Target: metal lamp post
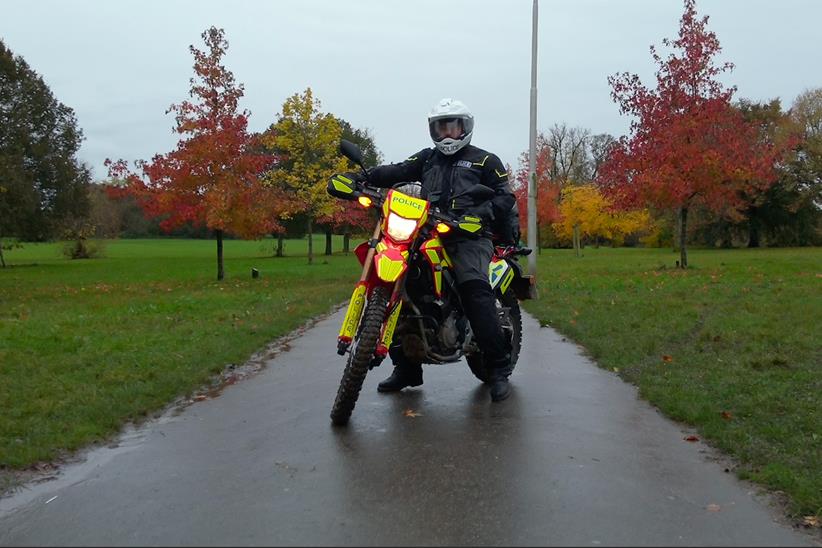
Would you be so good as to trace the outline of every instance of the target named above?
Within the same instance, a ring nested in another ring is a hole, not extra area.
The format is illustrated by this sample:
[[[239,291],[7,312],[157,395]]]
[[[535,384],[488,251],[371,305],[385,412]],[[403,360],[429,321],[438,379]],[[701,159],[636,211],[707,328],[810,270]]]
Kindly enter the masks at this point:
[[[536,179],[536,122],[537,100],[537,40],[538,18],[538,0],[533,0],[532,37],[531,77],[530,100],[530,120],[529,153],[528,194],[528,247],[534,251],[528,256],[528,270],[530,275],[536,277],[536,259],[538,248],[536,209],[536,194],[537,190]]]

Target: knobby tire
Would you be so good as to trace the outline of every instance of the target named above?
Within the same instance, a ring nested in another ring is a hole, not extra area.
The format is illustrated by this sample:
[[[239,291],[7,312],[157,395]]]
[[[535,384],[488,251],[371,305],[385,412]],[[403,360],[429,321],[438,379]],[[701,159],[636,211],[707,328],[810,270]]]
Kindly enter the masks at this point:
[[[387,289],[383,287],[375,287],[364,311],[360,329],[353,342],[349,356],[330,415],[333,425],[345,425],[350,418],[363,385],[364,380],[375,352],[385,317],[389,298]]]

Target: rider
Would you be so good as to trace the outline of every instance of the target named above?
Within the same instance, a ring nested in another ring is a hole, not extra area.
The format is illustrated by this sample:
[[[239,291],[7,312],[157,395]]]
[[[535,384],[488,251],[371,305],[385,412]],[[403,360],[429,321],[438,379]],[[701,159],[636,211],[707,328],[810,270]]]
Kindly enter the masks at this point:
[[[445,98],[438,102],[429,113],[428,124],[434,147],[421,150],[403,162],[375,167],[368,171],[368,184],[379,187],[389,187],[398,182],[420,181],[429,201],[443,212],[482,219],[483,226],[509,232],[501,235],[504,240],[511,240],[509,217],[516,200],[509,188],[507,170],[497,156],[470,144],[474,125],[473,115],[461,101]],[[485,236],[476,237],[456,230],[441,236],[444,247],[453,263],[461,301],[475,338],[491,371],[490,380],[492,401],[503,401],[510,393],[509,376],[510,344],[500,328],[494,293],[490,285],[488,271],[493,252],[492,240]],[[391,392],[422,384],[422,366],[407,359],[400,343],[393,343],[389,351],[395,367],[392,375],[378,385],[379,392]],[[494,190],[495,197],[479,202],[469,197],[459,196],[477,184],[482,184]]]

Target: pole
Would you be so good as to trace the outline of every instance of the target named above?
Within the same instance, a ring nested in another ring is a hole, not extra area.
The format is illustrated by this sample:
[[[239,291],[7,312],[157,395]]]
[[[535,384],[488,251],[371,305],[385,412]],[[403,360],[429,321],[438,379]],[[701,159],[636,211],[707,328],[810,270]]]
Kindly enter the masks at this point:
[[[528,199],[528,247],[534,251],[528,256],[528,269],[530,275],[536,277],[536,261],[538,248],[536,209],[536,129],[537,95],[537,40],[538,18],[538,0],[533,0],[532,33],[531,83],[530,94],[530,119],[529,152]]]

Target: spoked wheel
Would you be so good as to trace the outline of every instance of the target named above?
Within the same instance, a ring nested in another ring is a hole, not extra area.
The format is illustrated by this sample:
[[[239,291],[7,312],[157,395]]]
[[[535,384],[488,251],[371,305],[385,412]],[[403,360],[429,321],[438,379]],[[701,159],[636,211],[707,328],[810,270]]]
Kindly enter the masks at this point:
[[[330,415],[333,425],[345,425],[351,416],[376,349],[387,309],[389,298],[387,289],[383,287],[375,287],[365,309],[358,333],[354,339],[350,353]]]
[[[509,364],[509,372],[512,372],[517,362],[521,347],[522,327],[521,312],[518,301],[513,291],[509,291],[497,297],[496,305],[500,320],[500,324],[504,334],[511,343],[511,358]],[[480,352],[465,357],[472,373],[483,383],[490,383],[490,370],[485,362],[484,355]]]

